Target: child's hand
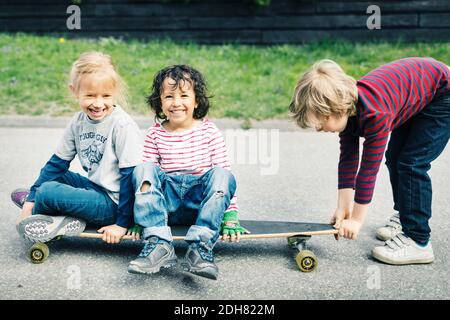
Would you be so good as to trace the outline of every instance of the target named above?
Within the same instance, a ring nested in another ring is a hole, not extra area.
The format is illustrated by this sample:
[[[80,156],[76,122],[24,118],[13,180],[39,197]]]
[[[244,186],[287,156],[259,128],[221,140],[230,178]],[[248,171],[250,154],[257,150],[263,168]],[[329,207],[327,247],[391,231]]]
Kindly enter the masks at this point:
[[[335,236],[337,241],[341,235],[347,239],[356,240],[363,224],[370,204],[363,204],[355,203],[352,211],[348,210],[342,210],[338,208],[335,214],[335,221],[334,228],[339,230],[338,234]]]
[[[125,235],[130,235],[134,238],[133,241],[140,240],[140,236],[142,231],[142,227],[139,225],[135,224],[135,225],[127,230],[127,234]]]
[[[230,240],[230,242],[239,242],[241,234],[249,234],[250,232],[246,229],[240,225],[241,224],[238,221],[234,222],[230,222],[222,223],[221,231],[222,235],[222,240],[225,241]]]
[[[103,234],[103,238],[102,236],[103,241],[104,241],[111,244],[115,244],[119,243],[122,237],[126,234],[127,230],[126,228],[121,227],[117,225],[112,225],[108,226],[106,226],[96,231]]]
[[[362,222],[359,221],[355,219],[349,218],[351,219],[346,219],[341,222],[339,228],[339,232],[337,236],[337,239],[339,239],[339,236],[352,240],[356,240],[358,236],[362,226]]]
[[[351,217],[351,210],[349,209],[337,208],[334,213],[331,219],[330,224],[332,224],[337,228],[339,228],[339,226],[342,221]]]
[[[241,234],[246,234],[250,233],[248,230],[241,226],[238,220],[237,215],[238,215],[237,211],[230,211],[225,213],[221,227],[222,241],[239,242]]]
[[[339,229],[342,223],[345,219],[347,219],[351,218],[351,210],[349,209],[337,208],[335,211],[335,212],[331,219],[330,224],[333,224],[333,226],[335,229]],[[336,241],[337,239],[338,241],[339,236],[337,233],[335,236]]]

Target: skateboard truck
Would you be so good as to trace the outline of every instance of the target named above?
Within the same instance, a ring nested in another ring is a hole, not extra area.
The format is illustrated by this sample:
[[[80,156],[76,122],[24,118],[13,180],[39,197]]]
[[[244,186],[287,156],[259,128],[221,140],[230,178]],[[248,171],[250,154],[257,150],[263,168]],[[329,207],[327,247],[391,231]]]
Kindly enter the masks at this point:
[[[318,261],[315,255],[312,251],[308,250],[306,245],[307,241],[312,237],[310,236],[296,236],[288,238],[288,244],[292,247],[297,248],[298,252],[296,259],[297,264],[299,268],[302,272],[310,272],[314,271],[317,267]]]

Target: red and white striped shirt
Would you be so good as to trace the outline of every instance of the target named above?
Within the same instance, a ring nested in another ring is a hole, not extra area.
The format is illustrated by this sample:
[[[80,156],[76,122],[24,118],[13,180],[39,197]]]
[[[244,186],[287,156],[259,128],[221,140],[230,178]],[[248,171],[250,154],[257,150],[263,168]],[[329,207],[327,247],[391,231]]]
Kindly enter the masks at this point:
[[[217,166],[231,171],[231,167],[225,142],[221,133],[215,124],[206,118],[203,118],[201,125],[190,130],[182,132],[168,132],[159,122],[149,128],[145,136],[143,162],[152,162],[160,167],[164,172],[171,174],[187,174],[199,176]],[[235,195],[231,200],[230,206],[226,211],[238,210],[237,203],[237,198]]]

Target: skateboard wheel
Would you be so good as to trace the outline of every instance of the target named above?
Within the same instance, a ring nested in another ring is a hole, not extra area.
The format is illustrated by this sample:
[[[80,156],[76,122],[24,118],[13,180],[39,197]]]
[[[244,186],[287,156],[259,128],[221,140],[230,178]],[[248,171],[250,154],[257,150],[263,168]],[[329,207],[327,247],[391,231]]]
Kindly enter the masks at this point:
[[[38,264],[43,262],[48,258],[49,254],[49,250],[48,246],[44,243],[35,243],[30,249],[28,255],[32,263]]]
[[[318,261],[314,253],[308,250],[304,250],[300,252],[299,252],[296,258],[296,261],[299,268],[302,272],[310,272],[314,271],[317,267],[318,263]]]

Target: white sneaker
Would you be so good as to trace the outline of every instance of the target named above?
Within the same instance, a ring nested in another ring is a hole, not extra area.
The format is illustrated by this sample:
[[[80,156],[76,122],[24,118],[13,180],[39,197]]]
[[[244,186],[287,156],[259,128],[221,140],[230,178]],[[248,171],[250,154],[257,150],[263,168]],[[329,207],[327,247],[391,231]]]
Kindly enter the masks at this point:
[[[418,264],[430,263],[434,261],[434,255],[431,243],[430,241],[425,247],[419,246],[416,242],[402,233],[400,233],[391,240],[386,241],[384,246],[375,247],[372,252],[372,256],[379,261],[389,264],[395,265]]]
[[[402,228],[399,215],[400,214],[396,213],[390,219],[386,226],[379,228],[376,233],[377,238],[383,241],[385,241],[389,240],[393,238],[402,232]]]
[[[75,236],[83,232],[86,226],[86,221],[74,217],[64,216],[50,216],[37,214],[39,215],[33,215],[21,221],[16,227],[19,235],[32,242],[47,242],[61,235],[70,236]]]

